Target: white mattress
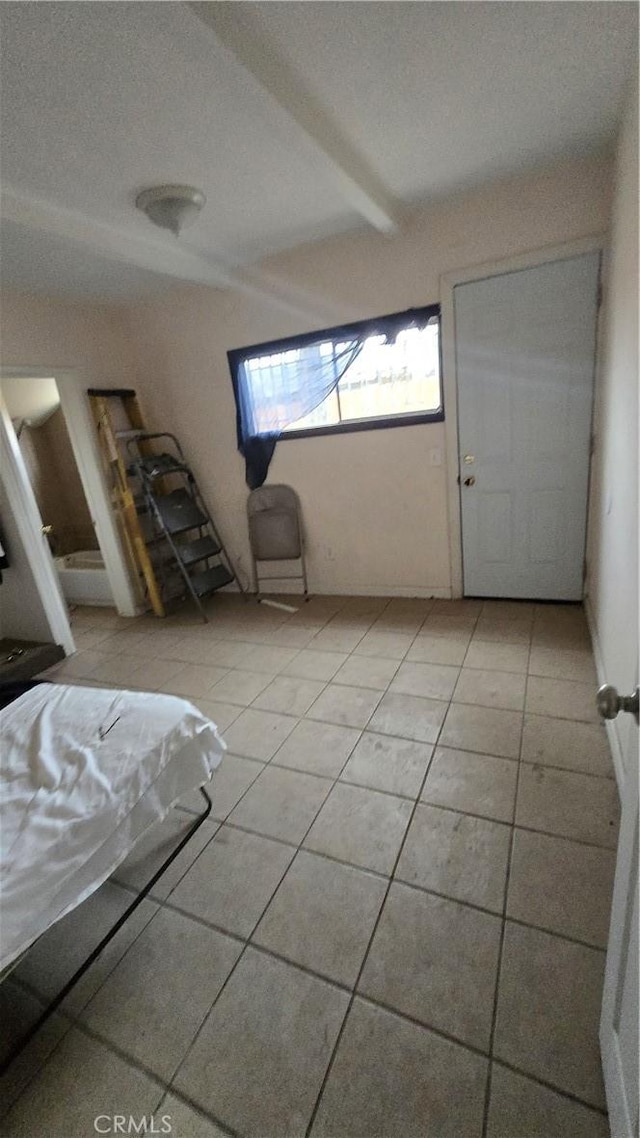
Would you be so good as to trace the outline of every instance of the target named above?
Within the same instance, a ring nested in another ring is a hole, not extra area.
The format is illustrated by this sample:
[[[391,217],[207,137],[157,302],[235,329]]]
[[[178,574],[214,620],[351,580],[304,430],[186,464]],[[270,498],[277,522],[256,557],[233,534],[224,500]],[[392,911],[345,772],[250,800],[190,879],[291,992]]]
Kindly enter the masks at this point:
[[[47,929],[96,890],[125,858],[140,837],[165,815],[180,796],[209,781],[226,748],[213,723],[186,701],[172,696],[45,684],[24,694],[0,713],[2,751],[0,765],[0,971],[9,965]]]

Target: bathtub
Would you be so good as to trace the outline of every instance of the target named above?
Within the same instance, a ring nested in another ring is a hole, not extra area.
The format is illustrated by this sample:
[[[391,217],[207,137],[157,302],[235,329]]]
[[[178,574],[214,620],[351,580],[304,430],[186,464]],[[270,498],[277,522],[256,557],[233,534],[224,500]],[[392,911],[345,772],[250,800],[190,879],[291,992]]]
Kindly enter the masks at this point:
[[[69,604],[114,606],[114,600],[101,552],[97,550],[76,551],[63,557],[53,558],[58,575],[63,594]]]

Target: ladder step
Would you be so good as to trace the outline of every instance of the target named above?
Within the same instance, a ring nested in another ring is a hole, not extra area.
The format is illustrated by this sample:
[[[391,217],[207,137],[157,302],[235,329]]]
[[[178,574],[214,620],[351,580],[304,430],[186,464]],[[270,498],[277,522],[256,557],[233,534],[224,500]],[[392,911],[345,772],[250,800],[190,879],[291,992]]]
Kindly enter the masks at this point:
[[[230,583],[234,580],[234,575],[223,565],[221,564],[203,572],[192,575],[190,579],[193,590],[198,597],[202,597]]]
[[[142,432],[140,429],[130,428],[132,429],[127,429],[115,430],[114,433],[115,438],[125,440],[138,438]]]
[[[110,388],[106,389],[96,388],[89,388],[86,393],[92,397],[115,398],[127,399],[130,398],[136,398],[136,391],[132,389],[128,389]]]
[[[182,462],[173,456],[165,453],[160,455],[151,455],[136,460],[136,466],[142,469],[147,477],[152,479],[173,473],[189,472],[189,468]]]
[[[155,497],[154,501],[166,531],[173,536],[180,533],[206,525],[209,520],[186,490],[178,489],[167,495]]]
[[[186,542],[182,543],[177,546],[180,560],[186,568],[202,560],[218,555],[220,552],[220,547],[213,537],[209,536],[205,536],[192,542]]]

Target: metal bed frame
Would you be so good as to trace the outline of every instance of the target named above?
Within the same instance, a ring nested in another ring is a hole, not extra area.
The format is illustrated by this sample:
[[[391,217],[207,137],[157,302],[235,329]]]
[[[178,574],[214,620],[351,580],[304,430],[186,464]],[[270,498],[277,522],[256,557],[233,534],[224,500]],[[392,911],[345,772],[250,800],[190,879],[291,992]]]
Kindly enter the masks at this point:
[[[213,802],[204,787],[199,787],[206,804],[205,808],[197,818],[175,848],[136,896],[130,904],[62,988],[0,1064],[0,1077],[4,1073],[44,1024],[59,1007],[76,984],[87,971],[141,903],[148,895],[156,883],[174,861],[210,814]]]

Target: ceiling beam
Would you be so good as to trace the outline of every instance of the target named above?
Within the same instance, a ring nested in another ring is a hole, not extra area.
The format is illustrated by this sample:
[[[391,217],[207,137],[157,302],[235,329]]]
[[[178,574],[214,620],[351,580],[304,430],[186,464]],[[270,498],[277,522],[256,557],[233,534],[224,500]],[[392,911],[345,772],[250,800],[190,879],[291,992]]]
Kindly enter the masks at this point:
[[[40,230],[52,237],[71,241],[109,259],[121,261],[149,271],[192,282],[218,287],[236,287],[236,276],[221,263],[194,253],[180,244],[175,238],[155,239],[120,230],[76,212],[21,192],[5,185],[1,191],[1,211],[3,220],[34,230]]]
[[[0,188],[0,212],[3,221],[43,233],[50,237],[72,242],[96,255],[167,276],[186,283],[234,290],[256,300],[285,310],[303,321],[305,328],[321,322],[335,324],[337,317],[320,298],[305,295],[299,287],[288,286],[286,282],[264,273],[259,266],[251,266],[231,272],[222,262],[195,253],[168,234],[160,239],[147,238],[138,234],[122,231],[78,213],[5,186]]]
[[[249,73],[283,116],[307,149],[311,151],[347,203],[373,226],[382,232],[393,233],[398,230],[398,222],[391,198],[376,176],[340,132],[322,106],[303,85],[292,69],[248,23],[245,5],[221,0],[192,0],[189,5],[194,12],[215,34],[220,43],[229,50],[245,71]]]

